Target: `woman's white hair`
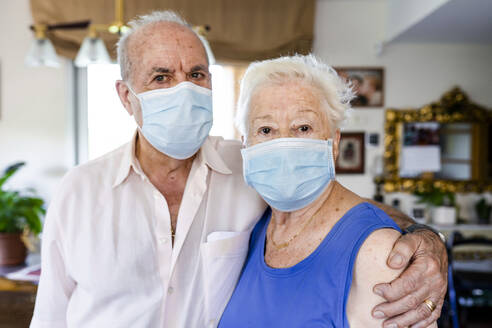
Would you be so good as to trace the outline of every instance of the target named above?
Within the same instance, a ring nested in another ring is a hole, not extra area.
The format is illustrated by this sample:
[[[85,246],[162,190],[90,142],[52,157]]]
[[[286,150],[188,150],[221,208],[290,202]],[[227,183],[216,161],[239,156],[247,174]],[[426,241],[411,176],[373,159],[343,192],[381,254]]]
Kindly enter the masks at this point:
[[[187,28],[194,33],[200,38],[192,29],[191,27],[181,16],[174,12],[169,10],[167,11],[155,11],[147,15],[138,16],[128,23],[130,30],[121,36],[117,44],[117,58],[120,66],[121,76],[123,80],[129,81],[131,73],[131,68],[132,64],[128,55],[128,42],[131,36],[141,29],[147,26],[159,23],[167,22],[178,24]]]
[[[240,90],[235,121],[237,127],[242,136],[247,137],[248,133],[248,117],[250,110],[250,105],[251,99],[256,91],[263,86],[291,81],[299,81],[316,88],[320,97],[320,101],[325,110],[330,123],[334,131],[339,128],[345,118],[347,110],[350,108],[350,102],[354,97],[354,93],[349,82],[343,81],[332,67],[324,63],[311,54],[305,56],[299,55],[284,57],[252,63],[247,69],[241,82]]]

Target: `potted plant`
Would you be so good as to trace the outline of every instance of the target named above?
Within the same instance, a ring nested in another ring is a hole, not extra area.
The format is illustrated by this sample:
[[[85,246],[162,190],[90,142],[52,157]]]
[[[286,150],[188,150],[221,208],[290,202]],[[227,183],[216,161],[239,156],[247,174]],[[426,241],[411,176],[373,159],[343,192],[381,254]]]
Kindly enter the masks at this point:
[[[6,181],[14,175],[26,163],[20,162],[8,167],[0,177],[0,265],[17,265],[24,262],[26,255],[26,246],[22,237],[32,233],[36,235],[40,233],[42,229],[41,216],[45,213],[43,200],[39,198],[24,195],[19,191],[3,189]]]
[[[451,192],[445,192],[438,188],[432,186],[431,188],[425,191],[417,191],[413,194],[419,198],[418,203],[422,203],[426,204],[431,207],[432,211],[432,219],[433,223],[440,225],[452,225],[456,224],[456,209],[455,194]]]
[[[486,198],[481,198],[475,205],[475,209],[477,214],[478,220],[480,224],[488,224],[492,207],[492,205],[488,204],[487,203],[485,199]]]

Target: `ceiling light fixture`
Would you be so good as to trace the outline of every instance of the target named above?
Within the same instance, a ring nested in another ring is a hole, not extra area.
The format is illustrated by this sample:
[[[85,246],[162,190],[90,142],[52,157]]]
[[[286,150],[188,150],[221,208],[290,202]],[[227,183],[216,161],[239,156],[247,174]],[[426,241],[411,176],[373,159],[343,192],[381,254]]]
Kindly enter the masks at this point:
[[[129,31],[129,27],[124,24],[124,0],[115,0],[115,21],[111,24],[92,24],[90,20],[74,23],[67,23],[50,25],[48,24],[37,24],[30,27],[35,33],[35,39],[26,57],[26,65],[31,66],[49,66],[56,67],[60,65],[60,60],[51,42],[47,37],[47,31],[67,29],[88,29],[88,35],[83,41],[75,60],[75,65],[79,67],[85,67],[90,64],[110,63],[111,59],[109,55],[103,40],[99,37],[99,33],[106,32],[114,34],[123,34]]]
[[[47,25],[34,25],[33,28],[35,32],[35,40],[31,45],[25,59],[25,65],[32,67],[43,66],[56,67],[60,66],[60,60],[57,54],[52,43],[46,36]]]
[[[115,0],[115,20],[110,24],[92,24],[90,20],[69,23],[53,24],[36,24],[29,27],[34,31],[35,39],[25,59],[26,66],[47,66],[56,67],[60,66],[60,59],[56,53],[52,43],[47,36],[47,32],[55,30],[82,29],[88,29],[88,34],[84,39],[78,52],[74,62],[77,67],[85,67],[90,64],[98,64],[111,63],[111,59],[109,55],[103,40],[98,36],[102,33],[109,33],[122,35],[126,33],[131,29],[124,23],[124,0]],[[210,28],[207,24],[204,26],[196,26],[192,28],[198,35],[204,46],[208,56],[210,66],[216,62],[210,46],[205,37]]]

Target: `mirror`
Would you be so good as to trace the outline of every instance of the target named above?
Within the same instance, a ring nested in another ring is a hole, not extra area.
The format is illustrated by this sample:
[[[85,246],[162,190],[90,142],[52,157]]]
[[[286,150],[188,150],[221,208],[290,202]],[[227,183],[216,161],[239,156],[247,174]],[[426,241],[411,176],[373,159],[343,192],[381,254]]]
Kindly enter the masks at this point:
[[[460,89],[456,88],[442,96],[440,101],[429,104],[419,109],[410,109],[402,110],[390,109],[386,111],[385,136],[385,151],[384,156],[385,164],[383,181],[385,191],[389,192],[402,191],[424,191],[432,187],[440,188],[445,191],[460,192],[471,191],[475,192],[492,191],[492,153],[490,149],[492,136],[492,112],[468,101],[468,97]]]

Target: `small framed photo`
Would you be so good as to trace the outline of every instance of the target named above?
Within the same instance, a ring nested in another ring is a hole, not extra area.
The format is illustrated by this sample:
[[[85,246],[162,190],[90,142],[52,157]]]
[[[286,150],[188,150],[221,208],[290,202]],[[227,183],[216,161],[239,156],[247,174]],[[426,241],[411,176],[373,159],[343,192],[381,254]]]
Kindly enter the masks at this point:
[[[341,133],[341,138],[339,146],[339,154],[336,165],[336,174],[363,174],[365,165],[365,136],[364,132],[348,132],[346,133]]]
[[[351,82],[354,90],[356,94],[356,98],[353,99],[351,103],[352,107],[384,107],[384,68],[380,67],[336,67],[335,69],[341,78]]]
[[[415,221],[420,224],[424,224],[427,223],[427,219],[426,210],[425,206],[416,206],[412,208],[412,216]]]

